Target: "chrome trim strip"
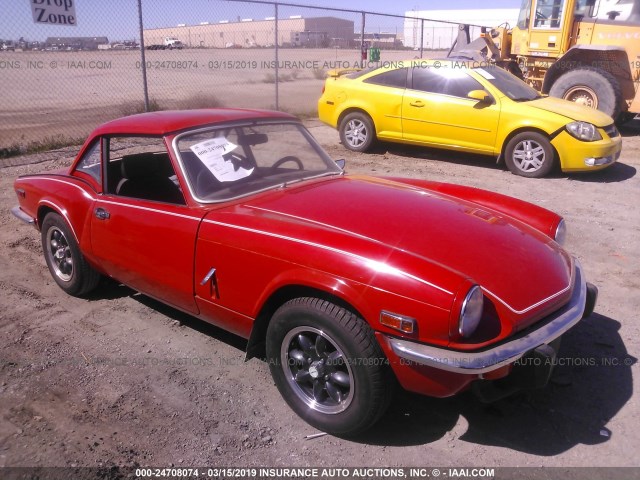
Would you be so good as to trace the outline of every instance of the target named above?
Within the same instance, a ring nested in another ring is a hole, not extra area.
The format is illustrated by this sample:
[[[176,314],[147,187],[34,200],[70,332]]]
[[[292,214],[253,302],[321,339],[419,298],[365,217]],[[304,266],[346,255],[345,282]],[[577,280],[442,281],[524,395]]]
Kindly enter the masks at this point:
[[[402,359],[454,373],[475,375],[492,371],[516,361],[530,351],[541,345],[549,343],[559,337],[581,320],[584,313],[587,294],[586,284],[580,263],[575,259],[575,287],[571,299],[564,307],[552,314],[554,318],[541,327],[524,336],[507,342],[485,351],[477,352],[454,351],[386,336],[386,340],[395,354]]]
[[[35,219],[31,217],[21,210],[19,206],[18,206],[11,208],[11,213],[17,218],[23,222],[27,224],[32,225],[35,223]]]
[[[109,204],[117,206],[126,207],[152,212],[158,213],[162,213],[168,215],[191,220],[200,221],[201,217],[199,216],[193,216],[181,214],[160,209],[157,209],[149,207],[114,201],[103,198],[98,198],[98,202],[101,204]],[[137,200],[130,197],[125,197],[128,199]],[[169,205],[175,206],[177,205],[171,204],[166,204]],[[181,208],[185,206],[180,205]]]

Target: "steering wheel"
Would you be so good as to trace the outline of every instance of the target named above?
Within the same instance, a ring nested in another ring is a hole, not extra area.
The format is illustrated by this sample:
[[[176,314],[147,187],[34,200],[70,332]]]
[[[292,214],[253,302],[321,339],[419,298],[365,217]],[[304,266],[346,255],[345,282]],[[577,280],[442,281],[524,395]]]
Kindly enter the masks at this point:
[[[235,152],[231,152],[224,155],[223,157],[227,160],[231,161],[234,165],[234,169],[237,170],[240,168],[248,169],[252,168],[251,162],[246,157],[241,154]]]
[[[292,162],[296,164],[299,170],[304,170],[304,168],[303,164],[299,158],[295,156],[285,156],[274,163],[271,168],[274,169],[278,168],[285,163],[290,162]]]

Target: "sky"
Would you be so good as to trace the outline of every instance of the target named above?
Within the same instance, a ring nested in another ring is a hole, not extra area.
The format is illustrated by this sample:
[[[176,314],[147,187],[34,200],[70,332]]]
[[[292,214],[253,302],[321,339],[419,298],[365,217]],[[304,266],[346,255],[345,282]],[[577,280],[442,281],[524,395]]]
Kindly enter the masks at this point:
[[[16,39],[23,37],[27,40],[43,40],[49,36],[108,36],[110,41],[137,38],[138,22],[137,0],[74,0],[77,20],[77,27],[35,24],[32,19],[31,2],[48,3],[54,0],[0,0],[0,39]],[[261,19],[275,15],[273,6],[221,0],[142,0],[143,17],[145,28],[151,28],[175,26],[179,24],[196,25],[202,22],[214,23],[223,20],[235,21],[246,18]],[[374,0],[331,0],[312,2],[308,0],[289,0],[289,3],[325,7],[320,9],[279,6],[279,18],[287,18],[292,15],[301,15],[305,17],[334,15],[353,20],[359,30],[360,14],[333,13],[324,9],[330,7],[403,15],[408,11],[415,10],[466,9],[478,8],[478,0],[459,0],[454,2],[443,0],[396,0],[392,1]],[[367,19],[367,31],[402,31],[402,20],[372,16]],[[494,0],[488,8],[518,8],[521,0]]]

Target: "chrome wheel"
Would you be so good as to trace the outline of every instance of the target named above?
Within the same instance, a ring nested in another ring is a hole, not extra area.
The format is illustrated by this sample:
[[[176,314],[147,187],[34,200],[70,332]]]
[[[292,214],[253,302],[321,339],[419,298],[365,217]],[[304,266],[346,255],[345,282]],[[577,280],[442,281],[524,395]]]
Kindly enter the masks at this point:
[[[46,242],[46,253],[56,276],[62,281],[67,282],[71,280],[73,273],[73,263],[72,252],[64,232],[55,226],[51,226],[47,231]]]
[[[563,97],[566,100],[570,101],[593,108],[598,109],[598,99],[597,95],[595,91],[589,87],[585,86],[575,86],[566,91]]]
[[[540,169],[545,164],[546,158],[545,150],[541,144],[533,140],[522,140],[515,147],[512,155],[515,166],[524,172],[534,172]]]
[[[365,124],[361,120],[357,119],[353,119],[347,122],[345,129],[345,136],[346,140],[350,147],[359,148],[363,146],[367,141],[369,133]]]
[[[343,352],[327,334],[320,330],[312,327],[302,326],[290,330],[285,337],[281,345],[281,361],[282,367],[285,371],[286,379],[293,391],[308,407],[319,412],[327,414],[336,414],[342,412],[350,405],[354,395],[355,386],[353,381],[354,377],[350,366]]]

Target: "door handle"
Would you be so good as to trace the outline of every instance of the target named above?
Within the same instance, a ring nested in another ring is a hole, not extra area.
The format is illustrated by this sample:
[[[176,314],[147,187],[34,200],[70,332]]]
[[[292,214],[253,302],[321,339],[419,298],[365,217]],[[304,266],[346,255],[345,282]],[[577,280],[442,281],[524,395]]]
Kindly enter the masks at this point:
[[[216,275],[216,268],[211,268],[205,276],[200,283],[201,287],[209,283],[210,291],[210,296],[215,299],[219,298],[218,285]]]
[[[410,105],[416,107],[420,108],[425,106],[425,103],[419,100],[412,102],[410,102]]]
[[[101,220],[105,220],[110,218],[110,213],[106,210],[100,207],[99,207],[95,209],[95,217]]]

